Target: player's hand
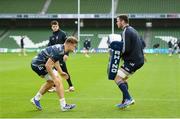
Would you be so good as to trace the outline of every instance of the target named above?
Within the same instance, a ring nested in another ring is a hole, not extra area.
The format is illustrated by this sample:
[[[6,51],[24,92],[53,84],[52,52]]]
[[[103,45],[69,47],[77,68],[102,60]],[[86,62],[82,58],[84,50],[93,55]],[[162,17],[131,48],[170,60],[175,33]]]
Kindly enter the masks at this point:
[[[64,55],[63,59],[65,62],[68,58],[68,56],[66,55]]]
[[[66,72],[63,72],[60,74],[63,78],[68,79],[69,77],[69,76]]]

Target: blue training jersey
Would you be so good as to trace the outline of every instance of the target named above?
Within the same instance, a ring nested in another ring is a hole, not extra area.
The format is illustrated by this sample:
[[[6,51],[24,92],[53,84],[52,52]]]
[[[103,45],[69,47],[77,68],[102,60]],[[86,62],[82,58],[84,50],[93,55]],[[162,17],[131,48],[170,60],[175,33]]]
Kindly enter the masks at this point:
[[[49,58],[51,58],[53,62],[60,61],[61,61],[61,60],[63,57],[65,52],[64,49],[64,45],[60,44],[58,44],[56,45],[50,46],[42,50],[37,56],[33,58],[32,63],[32,65],[37,66],[45,66],[46,63]]]
[[[124,61],[137,62],[144,62],[144,56],[143,52],[142,41],[141,41],[138,33],[134,28],[130,26],[126,26],[123,30],[122,37],[123,43],[124,43],[122,51],[122,58]]]

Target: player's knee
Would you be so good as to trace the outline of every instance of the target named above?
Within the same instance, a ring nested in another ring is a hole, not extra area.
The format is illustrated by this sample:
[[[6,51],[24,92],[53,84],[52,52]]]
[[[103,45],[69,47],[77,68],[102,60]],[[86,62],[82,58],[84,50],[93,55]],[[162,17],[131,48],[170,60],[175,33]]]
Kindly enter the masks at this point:
[[[55,83],[51,80],[47,80],[47,83],[51,86],[55,85],[53,84]]]
[[[58,80],[54,80],[54,83],[56,87],[59,87],[60,85],[60,80],[56,79]]]
[[[123,83],[124,83],[124,82],[123,78],[117,75],[115,78],[115,80],[114,80],[117,85],[119,85]]]

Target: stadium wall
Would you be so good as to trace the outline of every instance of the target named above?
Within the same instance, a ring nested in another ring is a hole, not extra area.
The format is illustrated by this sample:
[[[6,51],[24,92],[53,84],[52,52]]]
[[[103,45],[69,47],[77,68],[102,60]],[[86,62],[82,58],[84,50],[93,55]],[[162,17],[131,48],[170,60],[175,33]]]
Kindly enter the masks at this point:
[[[34,27],[48,27],[53,19],[0,19],[0,27]],[[180,19],[130,19],[130,24],[131,26],[143,28],[146,27],[146,22],[152,22],[153,27],[180,27]],[[83,23],[84,23],[84,27],[111,27],[111,19],[82,19]],[[68,27],[77,27],[77,24],[75,24],[75,21],[77,21],[77,19],[54,19],[60,22],[61,26]],[[116,22],[116,19],[115,20]]]

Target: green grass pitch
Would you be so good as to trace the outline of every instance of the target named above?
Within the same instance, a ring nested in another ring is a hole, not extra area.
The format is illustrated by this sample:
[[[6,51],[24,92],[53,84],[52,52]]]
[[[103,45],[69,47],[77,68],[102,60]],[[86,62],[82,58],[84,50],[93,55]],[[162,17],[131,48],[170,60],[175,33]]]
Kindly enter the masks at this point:
[[[147,55],[148,62],[143,67],[130,77],[129,82],[130,92],[136,101],[136,104],[125,110],[119,110],[114,106],[121,101],[121,93],[115,83],[107,79],[107,73],[106,73],[108,58],[108,54],[91,54],[90,59],[81,54],[71,54],[67,62],[68,68],[74,85],[76,90],[72,93],[66,93],[65,96],[68,103],[74,103],[78,105],[75,109],[68,112],[60,112],[59,103],[56,93],[48,93],[43,96],[41,103],[43,109],[42,111],[38,111],[31,105],[30,100],[36,93],[40,86],[45,81],[37,76],[31,69],[30,65],[31,59],[37,54],[31,53],[26,57],[15,54],[7,53],[9,54],[0,54],[0,118],[10,117],[47,118],[66,118],[64,117],[73,118],[126,118],[133,117],[131,118],[140,117],[148,118],[150,117],[155,118],[168,117],[166,118],[175,117],[180,117],[180,60],[177,55],[170,57],[166,55]],[[67,88],[67,84],[65,80],[63,81],[65,88]]]

